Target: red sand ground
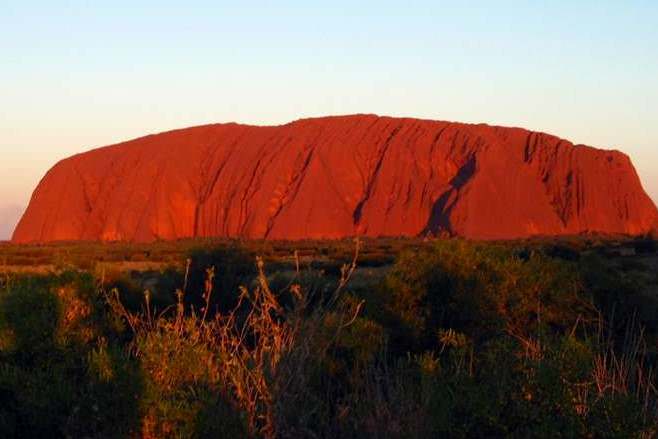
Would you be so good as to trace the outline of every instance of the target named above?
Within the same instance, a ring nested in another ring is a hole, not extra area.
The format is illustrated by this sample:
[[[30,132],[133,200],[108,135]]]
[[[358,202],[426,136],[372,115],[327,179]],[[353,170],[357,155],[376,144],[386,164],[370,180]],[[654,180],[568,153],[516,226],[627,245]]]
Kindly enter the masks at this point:
[[[641,234],[657,228],[658,210],[644,191],[629,158],[620,152],[575,145],[553,136],[521,129],[363,115],[300,120],[283,126],[263,127],[228,124],[202,126],[157,134],[77,155],[58,163],[42,180],[12,239],[18,243],[65,240],[145,241],[203,236],[285,239],[346,237],[360,234],[370,236],[412,236],[444,233],[478,239],[500,239],[547,235],[569,235],[582,233]]]

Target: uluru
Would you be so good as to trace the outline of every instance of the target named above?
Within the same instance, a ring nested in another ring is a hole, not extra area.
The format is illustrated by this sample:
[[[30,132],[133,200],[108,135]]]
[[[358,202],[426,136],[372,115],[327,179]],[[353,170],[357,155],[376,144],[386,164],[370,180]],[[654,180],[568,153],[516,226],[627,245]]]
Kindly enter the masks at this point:
[[[571,143],[552,135],[516,128],[368,115],[355,115],[305,119],[278,126],[255,126],[230,123],[199,126],[152,135],[76,155],[58,163],[42,178],[12,238],[17,243],[83,240],[120,241],[146,241],[201,237],[232,237],[266,239],[338,238],[354,236],[457,236],[474,239],[510,239],[537,236],[579,235],[584,233],[638,235],[656,230],[658,209],[646,193],[630,160],[625,154]]]

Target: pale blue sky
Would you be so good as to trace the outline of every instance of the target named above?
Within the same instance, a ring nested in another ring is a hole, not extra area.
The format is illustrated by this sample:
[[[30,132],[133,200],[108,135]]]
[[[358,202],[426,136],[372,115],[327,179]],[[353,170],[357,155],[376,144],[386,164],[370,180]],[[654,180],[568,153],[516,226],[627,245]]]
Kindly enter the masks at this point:
[[[333,1],[322,6],[307,1],[230,3],[219,1],[156,2],[114,1],[106,7],[90,1],[4,1],[0,7],[0,206],[25,205],[42,174],[59,159],[84,150],[154,132],[204,123],[234,121],[264,124],[285,122],[302,117],[361,112],[519,126],[552,133],[576,142],[623,150],[632,157],[648,192],[658,201],[658,1],[558,1],[546,2],[478,1],[458,6],[451,1],[361,2]]]

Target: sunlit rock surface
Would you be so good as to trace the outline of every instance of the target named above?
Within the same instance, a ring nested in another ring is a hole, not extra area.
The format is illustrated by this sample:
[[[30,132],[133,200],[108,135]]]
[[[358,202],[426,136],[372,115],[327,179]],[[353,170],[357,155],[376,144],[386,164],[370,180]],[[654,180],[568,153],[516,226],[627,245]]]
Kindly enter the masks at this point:
[[[280,126],[254,126],[223,124],[195,127],[153,135],[80,154],[60,162],[44,176],[13,236],[14,242],[38,242],[63,240],[144,241],[211,236],[279,239],[338,238],[357,235],[376,236],[454,235],[478,239],[503,239],[547,235],[593,233],[638,235],[656,228],[658,214],[655,205],[646,194],[627,155],[575,144],[553,136],[520,129],[368,115],[356,115],[301,120]]]

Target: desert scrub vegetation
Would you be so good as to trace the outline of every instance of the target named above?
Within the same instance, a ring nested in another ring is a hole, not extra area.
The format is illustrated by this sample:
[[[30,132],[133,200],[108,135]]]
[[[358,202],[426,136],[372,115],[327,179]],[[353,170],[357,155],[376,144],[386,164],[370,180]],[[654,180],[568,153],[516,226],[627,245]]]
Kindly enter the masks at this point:
[[[361,248],[327,247],[326,253],[339,252],[345,259],[339,268],[303,262],[298,252],[285,269],[236,244],[189,250],[179,268],[160,271],[147,288],[129,277],[101,269],[64,271],[53,275],[8,277],[0,283],[0,437],[145,437],[245,437],[264,438],[383,437],[518,438],[533,437],[654,438],[658,414],[655,374],[656,298],[646,294],[641,279],[586,248],[515,244],[482,244],[453,240],[410,247],[402,251],[384,278],[353,287],[351,281],[362,257]]]

